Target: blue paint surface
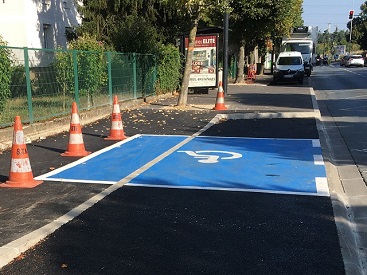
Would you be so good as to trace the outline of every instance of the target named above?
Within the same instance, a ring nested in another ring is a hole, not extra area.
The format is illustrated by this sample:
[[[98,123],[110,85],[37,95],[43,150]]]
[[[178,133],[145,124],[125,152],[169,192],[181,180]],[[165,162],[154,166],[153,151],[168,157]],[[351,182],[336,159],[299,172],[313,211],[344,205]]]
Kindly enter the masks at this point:
[[[312,140],[268,139],[212,137],[196,137],[180,148],[132,180],[131,183],[138,185],[213,188],[248,189],[291,192],[317,193],[315,177],[326,177],[325,167],[321,165],[314,165],[313,155],[321,155],[321,147],[312,147]],[[143,135],[111,149],[75,166],[48,177],[50,179],[66,179],[84,181],[106,181],[117,182],[187,138],[183,136],[155,136]],[[220,159],[229,155],[225,153],[204,153],[219,156],[218,163],[201,163],[199,159],[180,151],[224,151],[242,154],[242,158],[232,159]]]
[[[186,138],[185,136],[161,136],[157,137],[151,136],[141,136],[101,154],[80,164],[49,177],[47,178],[54,179],[89,180],[90,181],[112,181],[116,182],[133,172],[171,148]]]
[[[188,150],[192,151],[207,150],[236,152],[242,154],[242,158],[229,160],[221,160],[217,163],[199,163],[198,159],[181,152],[175,152],[133,180],[133,184],[140,184],[193,187],[224,188],[255,189],[279,191],[317,193],[315,177],[326,177],[325,166],[314,166],[313,155],[321,155],[321,148],[313,148],[311,140],[292,140],[233,138],[199,137],[181,147],[178,151]],[[225,154],[221,156],[229,156]]]

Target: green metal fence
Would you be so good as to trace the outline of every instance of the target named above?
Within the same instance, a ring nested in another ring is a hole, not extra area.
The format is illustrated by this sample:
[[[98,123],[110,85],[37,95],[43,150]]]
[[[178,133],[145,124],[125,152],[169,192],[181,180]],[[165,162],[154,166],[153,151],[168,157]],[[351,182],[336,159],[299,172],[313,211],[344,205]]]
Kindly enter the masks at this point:
[[[11,125],[15,116],[20,115],[24,123],[31,123],[70,113],[71,104],[74,100],[81,111],[112,104],[113,95],[117,95],[120,102],[149,96],[155,94],[156,70],[156,60],[154,55],[131,53],[103,52],[95,52],[71,50],[36,49],[26,48],[6,47],[0,46],[0,48],[11,49],[14,63],[12,74],[12,80],[10,85],[11,97],[7,100],[5,108],[0,114],[0,127]]]

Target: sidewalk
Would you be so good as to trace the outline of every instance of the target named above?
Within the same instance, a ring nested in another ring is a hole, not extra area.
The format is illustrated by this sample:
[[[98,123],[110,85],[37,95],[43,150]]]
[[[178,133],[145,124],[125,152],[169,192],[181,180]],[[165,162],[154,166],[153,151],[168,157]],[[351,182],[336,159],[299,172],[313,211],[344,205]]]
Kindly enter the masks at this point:
[[[356,257],[361,256],[356,248],[354,231],[363,230],[363,224],[358,228],[349,228],[355,224],[349,220],[350,213],[345,209],[351,205],[341,185],[336,167],[330,162],[332,151],[331,145],[336,135],[329,136],[326,142],[324,135],[325,128],[319,120],[320,116],[315,96],[310,93],[311,89],[306,87],[301,87],[296,90],[291,86],[267,86],[271,80],[271,75],[258,76],[253,84],[241,85],[229,84],[225,104],[228,110],[224,111],[213,111],[217,94],[217,90],[210,90],[208,94],[189,94],[188,101],[188,108],[181,110],[176,107],[177,97],[166,98],[149,103],[144,103],[135,108],[121,110],[123,119],[125,134],[131,136],[138,134],[180,135],[191,135],[201,129],[217,114],[237,114],[239,118],[259,120],[264,118],[271,119],[281,118],[310,119],[317,123],[327,169],[330,192],[334,206],[336,223],[340,231],[341,246],[349,255],[347,269],[352,273],[358,271]],[[0,249],[0,268],[55,230],[57,228],[48,228],[47,225],[108,187],[104,185],[92,184],[82,184],[45,182],[32,189],[0,189]],[[35,177],[77,160],[74,158],[64,158],[59,155],[65,151],[68,140],[68,133],[64,132],[59,134],[37,140],[27,145],[33,173]],[[103,141],[102,137],[107,136],[110,125],[109,118],[105,118],[83,126],[83,135],[86,149],[94,152],[115,143],[111,141]],[[8,149],[0,155],[1,169],[0,182],[4,182],[7,178],[10,167],[10,153]],[[262,131],[254,128],[246,130],[255,134]],[[30,233],[42,227],[43,232]],[[366,244],[367,239],[360,239],[361,243]],[[348,227],[345,221],[351,222]],[[363,212],[359,207],[358,212]]]

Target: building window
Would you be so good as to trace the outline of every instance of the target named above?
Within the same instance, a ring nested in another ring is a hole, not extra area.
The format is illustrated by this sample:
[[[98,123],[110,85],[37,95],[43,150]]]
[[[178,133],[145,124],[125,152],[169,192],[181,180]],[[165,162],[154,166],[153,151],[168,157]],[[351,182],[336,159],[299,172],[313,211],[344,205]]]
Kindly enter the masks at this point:
[[[77,35],[76,30],[74,27],[65,27],[65,34],[67,42],[69,42],[73,40],[77,39]]]
[[[52,48],[52,40],[53,42],[52,33],[52,29],[50,24],[43,24],[43,47],[46,48]]]

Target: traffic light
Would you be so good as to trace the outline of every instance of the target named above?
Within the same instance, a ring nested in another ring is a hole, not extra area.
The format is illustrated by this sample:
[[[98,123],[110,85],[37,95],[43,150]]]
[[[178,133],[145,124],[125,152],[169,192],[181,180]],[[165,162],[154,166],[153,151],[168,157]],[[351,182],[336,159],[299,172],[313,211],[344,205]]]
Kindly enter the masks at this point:
[[[354,14],[354,10],[350,10],[349,13],[349,19],[353,19]]]

